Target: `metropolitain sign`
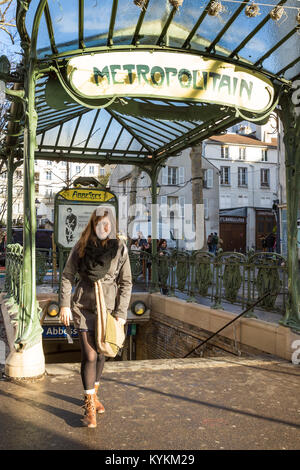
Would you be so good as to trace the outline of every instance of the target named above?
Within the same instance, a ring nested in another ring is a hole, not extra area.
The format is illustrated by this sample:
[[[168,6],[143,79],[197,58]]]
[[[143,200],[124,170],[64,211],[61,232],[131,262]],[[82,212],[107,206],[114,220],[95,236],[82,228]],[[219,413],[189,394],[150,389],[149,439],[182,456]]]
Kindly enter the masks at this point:
[[[109,98],[114,96],[125,97],[144,97],[179,100],[187,100],[231,106],[236,106],[241,109],[259,113],[264,111],[272,104],[274,97],[274,89],[272,83],[262,74],[258,72],[251,72],[246,68],[222,61],[210,59],[186,52],[144,51],[136,51],[110,52],[78,56],[69,60],[67,67],[67,77],[73,90],[83,98],[94,99]]]

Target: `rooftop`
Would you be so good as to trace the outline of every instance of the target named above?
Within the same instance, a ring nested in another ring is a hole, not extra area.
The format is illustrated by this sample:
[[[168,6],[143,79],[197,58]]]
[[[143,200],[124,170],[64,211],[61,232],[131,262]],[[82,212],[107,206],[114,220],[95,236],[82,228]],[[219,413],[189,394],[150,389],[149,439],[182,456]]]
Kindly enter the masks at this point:
[[[245,145],[263,147],[277,147],[277,139],[272,137],[271,142],[264,142],[260,140],[255,137],[247,135],[233,134],[228,133],[224,135],[214,136],[212,136],[208,139],[215,142],[217,142],[226,144]]]

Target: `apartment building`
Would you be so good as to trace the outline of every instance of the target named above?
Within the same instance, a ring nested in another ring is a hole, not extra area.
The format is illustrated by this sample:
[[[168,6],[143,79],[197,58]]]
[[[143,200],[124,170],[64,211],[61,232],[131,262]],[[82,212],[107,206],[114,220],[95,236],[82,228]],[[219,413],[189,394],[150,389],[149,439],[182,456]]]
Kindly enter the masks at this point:
[[[66,162],[65,161],[57,162],[52,161],[36,160],[34,176],[36,197],[35,201],[38,226],[44,226],[47,221],[54,223],[54,200],[56,193],[65,187],[70,186],[79,176],[90,176],[104,182],[106,181],[113,167],[112,165],[99,166],[99,164]],[[13,182],[13,224],[23,223],[23,168],[21,165],[15,172]],[[2,223],[6,225],[7,183],[7,174],[4,170],[0,175],[0,211]]]
[[[190,154],[190,148],[183,151],[177,156],[169,158],[159,174],[158,179],[157,192],[158,214],[158,238],[164,238],[168,240],[168,244],[174,247],[190,249],[194,249],[194,234],[192,200],[192,180]],[[119,195],[119,202],[120,229],[134,239],[140,230],[146,238],[151,233],[151,181],[149,176],[145,171],[140,171],[129,165],[118,165],[111,174],[110,183],[110,188]],[[205,235],[213,231],[219,232],[219,198],[218,169],[210,162],[206,158],[202,158],[203,182],[203,198],[205,227],[203,231]],[[131,207],[131,200],[136,201],[136,207]],[[132,191],[136,195],[136,199],[132,198]]]
[[[227,251],[235,250],[244,252],[251,248],[258,250],[262,249],[262,238],[273,230],[276,222],[272,208],[274,200],[278,199],[278,163],[277,138],[265,132],[265,139],[261,140],[261,129],[257,127],[256,134],[249,126],[241,129],[239,133],[229,132],[224,135],[213,136],[205,142],[204,156],[219,169],[220,221],[220,234],[224,244],[223,248]]]

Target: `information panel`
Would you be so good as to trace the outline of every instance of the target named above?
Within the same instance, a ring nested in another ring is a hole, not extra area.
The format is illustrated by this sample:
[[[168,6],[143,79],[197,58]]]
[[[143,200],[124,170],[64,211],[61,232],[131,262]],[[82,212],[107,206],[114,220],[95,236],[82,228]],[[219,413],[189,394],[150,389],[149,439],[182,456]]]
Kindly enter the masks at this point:
[[[89,221],[92,213],[99,205],[110,208],[117,220],[116,206],[117,208],[117,198],[112,192],[95,189],[71,188],[62,190],[56,195],[55,210],[55,241],[58,246],[71,249],[76,243]]]

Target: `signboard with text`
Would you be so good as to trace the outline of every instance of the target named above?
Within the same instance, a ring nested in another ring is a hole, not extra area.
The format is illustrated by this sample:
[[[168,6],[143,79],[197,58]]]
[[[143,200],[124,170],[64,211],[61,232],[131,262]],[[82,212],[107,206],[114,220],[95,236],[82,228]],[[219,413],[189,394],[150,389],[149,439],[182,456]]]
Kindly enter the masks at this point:
[[[109,52],[74,57],[69,60],[67,66],[67,77],[73,90],[83,98],[96,99],[107,98],[116,96],[125,97],[149,97],[179,100],[187,100],[233,106],[252,112],[262,112],[272,104],[274,99],[274,89],[272,83],[264,75],[225,61],[210,59],[187,52],[151,51],[137,51]]]
[[[85,228],[89,221],[92,213],[100,204],[104,207],[109,207],[117,219],[117,199],[115,195],[109,191],[99,189],[79,188],[72,188],[64,189],[56,195],[55,210],[55,243],[62,248],[72,248],[77,242],[82,232]]]

